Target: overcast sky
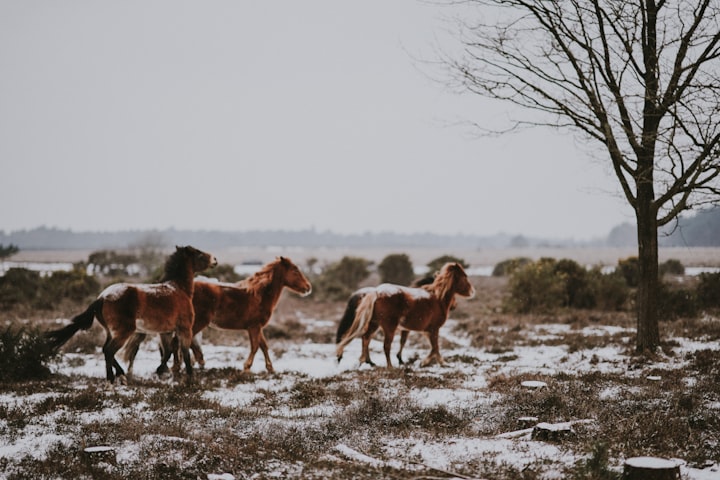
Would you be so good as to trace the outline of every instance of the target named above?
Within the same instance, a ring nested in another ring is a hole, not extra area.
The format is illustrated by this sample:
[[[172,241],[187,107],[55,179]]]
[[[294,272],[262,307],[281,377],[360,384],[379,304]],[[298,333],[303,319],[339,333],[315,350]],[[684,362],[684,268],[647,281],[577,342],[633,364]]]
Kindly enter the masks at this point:
[[[618,195],[617,181],[608,167],[570,137],[545,129],[492,139],[475,137],[463,120],[489,125],[508,108],[470,96],[457,96],[429,77],[434,68],[417,60],[436,60],[438,48],[450,53],[454,47],[447,18],[454,10],[413,0],[313,1],[110,1],[0,0],[0,230],[11,231],[42,226],[98,231],[155,228],[242,230],[313,228],[345,233],[390,231],[481,234],[505,233],[581,240],[605,235],[613,226],[633,218],[629,207]]]

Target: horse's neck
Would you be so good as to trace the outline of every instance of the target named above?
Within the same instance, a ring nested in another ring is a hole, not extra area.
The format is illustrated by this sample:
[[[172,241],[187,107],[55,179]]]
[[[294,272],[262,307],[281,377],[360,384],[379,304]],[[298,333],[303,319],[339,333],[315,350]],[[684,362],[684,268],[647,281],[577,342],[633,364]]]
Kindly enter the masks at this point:
[[[449,288],[444,292],[436,292],[435,296],[440,304],[442,309],[445,313],[446,317],[447,317],[455,295],[453,288]]]
[[[269,311],[272,311],[279,300],[283,287],[282,278],[278,275],[273,274],[270,282],[256,290],[261,307]]]
[[[161,281],[169,283],[174,283],[178,288],[184,292],[192,298],[194,286],[194,278],[192,270],[188,268],[185,273],[186,274],[177,278],[168,278],[164,277]]]

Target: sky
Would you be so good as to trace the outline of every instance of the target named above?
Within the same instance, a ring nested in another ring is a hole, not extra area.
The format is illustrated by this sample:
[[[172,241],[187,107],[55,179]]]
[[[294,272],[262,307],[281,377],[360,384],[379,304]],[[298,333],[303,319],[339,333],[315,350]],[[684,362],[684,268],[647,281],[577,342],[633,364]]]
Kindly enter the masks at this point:
[[[511,106],[451,91],[441,79],[445,73],[436,61],[440,54],[459,49],[450,20],[457,8],[418,0],[321,1],[159,0],[146,1],[0,0],[0,229],[7,232],[43,226],[81,231],[170,228],[234,231],[315,229],[340,233],[384,232],[489,235],[503,233],[552,238],[590,239],[605,236],[613,226],[633,219],[608,163],[580,139],[551,130],[535,130],[494,138],[478,136],[469,123],[491,125],[513,113]]]

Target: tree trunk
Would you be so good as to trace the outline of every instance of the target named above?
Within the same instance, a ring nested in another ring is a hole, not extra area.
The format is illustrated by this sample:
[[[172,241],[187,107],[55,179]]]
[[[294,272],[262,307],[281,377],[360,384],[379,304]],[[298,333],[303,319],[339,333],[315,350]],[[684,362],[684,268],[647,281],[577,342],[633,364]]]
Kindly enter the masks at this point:
[[[629,459],[625,462],[622,480],[678,480],[681,478],[679,465],[674,462],[660,458],[650,457],[635,457]]]
[[[638,186],[638,195],[636,211],[638,243],[639,280],[637,295],[637,332],[636,347],[638,352],[653,351],[658,347],[660,342],[657,312],[658,288],[658,240],[657,213],[653,206],[653,191],[652,182],[640,182]]]

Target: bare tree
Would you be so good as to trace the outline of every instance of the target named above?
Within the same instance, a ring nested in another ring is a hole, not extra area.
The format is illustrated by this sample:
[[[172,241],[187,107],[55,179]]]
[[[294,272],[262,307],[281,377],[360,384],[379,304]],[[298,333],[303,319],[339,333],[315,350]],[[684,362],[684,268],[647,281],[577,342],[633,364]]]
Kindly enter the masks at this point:
[[[507,130],[539,125],[571,130],[603,146],[624,194],[636,215],[640,282],[637,300],[637,351],[654,350],[660,342],[657,314],[658,276],[658,228],[675,220],[681,211],[717,200],[720,147],[720,2],[708,0],[683,1],[545,0],[468,0],[485,19],[473,22],[462,19],[458,31],[464,53],[442,59],[452,74],[452,81],[463,90],[523,107],[523,118],[509,122]]]

